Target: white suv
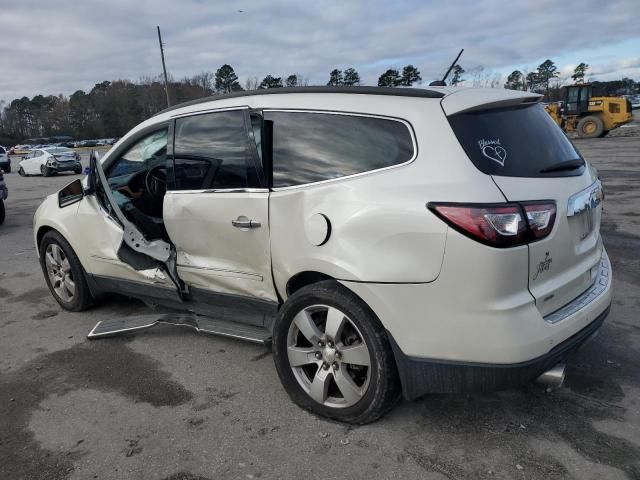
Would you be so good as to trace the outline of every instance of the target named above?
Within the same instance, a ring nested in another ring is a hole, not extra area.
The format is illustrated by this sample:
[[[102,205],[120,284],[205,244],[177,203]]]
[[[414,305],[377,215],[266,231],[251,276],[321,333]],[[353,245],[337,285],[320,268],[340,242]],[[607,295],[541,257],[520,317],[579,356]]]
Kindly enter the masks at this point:
[[[426,393],[497,389],[527,383],[561,362],[601,326],[611,303],[611,269],[599,232],[603,196],[598,176],[539,105],[537,95],[517,91],[450,88],[410,89],[313,87],[232,94],[184,104],[157,114],[128,133],[99,161],[94,160],[83,184],[77,181],[43,202],[35,215],[35,241],[52,295],[66,310],[82,310],[104,292],[118,292],[186,312],[120,319],[96,325],[89,338],[149,327],[157,322],[189,325],[199,330],[257,341],[271,341],[278,373],[290,397],[304,408],[345,422],[364,423],[382,416],[402,394],[410,400]]]

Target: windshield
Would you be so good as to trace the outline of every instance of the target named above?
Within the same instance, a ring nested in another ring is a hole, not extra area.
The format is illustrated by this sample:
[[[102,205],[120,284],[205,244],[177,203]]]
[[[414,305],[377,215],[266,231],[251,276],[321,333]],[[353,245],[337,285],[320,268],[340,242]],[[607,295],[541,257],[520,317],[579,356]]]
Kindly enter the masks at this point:
[[[485,174],[500,176],[526,177],[573,176],[582,174],[584,167],[556,170],[552,168],[571,160],[582,159],[579,153],[547,113],[540,104],[522,107],[486,110],[456,114],[449,117],[449,121],[460,143],[474,165]]]

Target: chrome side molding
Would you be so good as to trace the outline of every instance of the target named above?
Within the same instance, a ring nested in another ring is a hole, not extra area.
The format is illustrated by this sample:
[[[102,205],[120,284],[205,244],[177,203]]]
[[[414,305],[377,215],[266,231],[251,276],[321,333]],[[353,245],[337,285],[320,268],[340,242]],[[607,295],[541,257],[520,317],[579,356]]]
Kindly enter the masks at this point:
[[[569,217],[577,215],[587,210],[594,209],[604,200],[604,194],[600,180],[596,180],[593,184],[579,192],[576,193],[568,198],[567,215]]]

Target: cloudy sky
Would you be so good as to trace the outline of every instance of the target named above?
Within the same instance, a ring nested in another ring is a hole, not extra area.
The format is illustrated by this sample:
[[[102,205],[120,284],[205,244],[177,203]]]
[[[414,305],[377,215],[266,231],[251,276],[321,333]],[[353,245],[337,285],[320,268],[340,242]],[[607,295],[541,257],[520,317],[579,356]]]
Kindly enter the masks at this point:
[[[134,0],[85,1],[77,0],[0,0],[0,100],[39,94],[69,94],[78,89],[88,90],[99,81],[121,78],[132,79],[160,74],[161,67],[155,26],[162,28],[168,70],[175,79],[217,69],[223,63],[231,63],[243,84],[247,77],[299,73],[308,78],[311,84],[325,84],[332,68],[356,67],[365,84],[374,84],[385,69],[412,63],[418,67],[425,81],[440,77],[459,49],[466,48],[460,63],[466,70],[482,64],[486,71],[507,74],[514,69],[532,69],[549,57],[567,74],[581,60],[591,65],[590,77],[601,80],[616,79],[626,76],[640,80],[640,0],[524,0],[440,1],[414,0],[372,1],[294,0]]]

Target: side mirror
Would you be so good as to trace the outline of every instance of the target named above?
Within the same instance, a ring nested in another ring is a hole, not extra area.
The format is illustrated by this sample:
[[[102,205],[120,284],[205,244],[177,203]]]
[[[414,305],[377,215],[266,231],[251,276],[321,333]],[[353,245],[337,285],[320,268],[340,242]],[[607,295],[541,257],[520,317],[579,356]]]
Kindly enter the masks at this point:
[[[60,209],[78,202],[84,197],[84,192],[81,180],[77,179],[68,185],[58,192],[58,202]]]

